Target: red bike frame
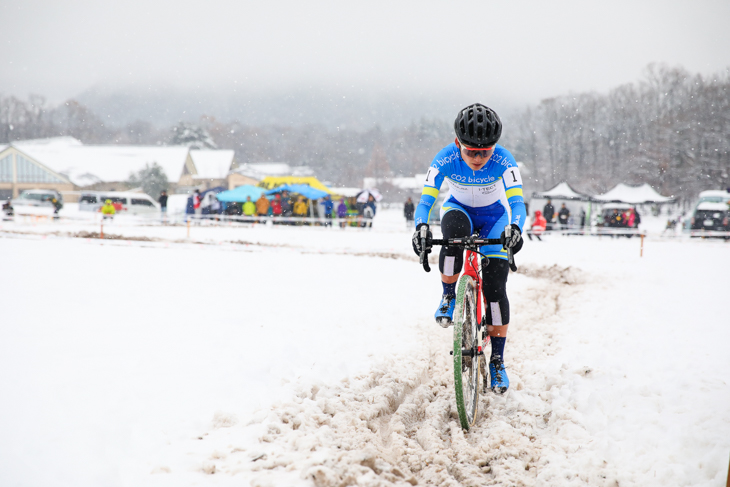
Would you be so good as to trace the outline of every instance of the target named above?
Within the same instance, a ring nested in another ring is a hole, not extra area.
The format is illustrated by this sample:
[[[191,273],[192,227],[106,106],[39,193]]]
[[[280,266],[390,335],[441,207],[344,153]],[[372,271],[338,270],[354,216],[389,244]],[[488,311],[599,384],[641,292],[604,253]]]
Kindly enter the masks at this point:
[[[480,327],[484,327],[482,331],[484,338],[483,342],[479,347],[479,352],[483,351],[489,343],[490,339],[489,335],[486,329],[486,321],[484,320],[485,312],[485,303],[483,299],[481,268],[481,262],[479,254],[471,250],[467,250],[463,274],[471,277],[475,280],[477,289],[477,317]]]

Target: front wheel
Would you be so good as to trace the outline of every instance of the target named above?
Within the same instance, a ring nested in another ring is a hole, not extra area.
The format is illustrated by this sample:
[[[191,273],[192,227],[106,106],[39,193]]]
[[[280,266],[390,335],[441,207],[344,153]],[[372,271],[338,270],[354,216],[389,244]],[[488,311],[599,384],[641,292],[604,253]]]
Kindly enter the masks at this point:
[[[477,307],[477,295],[476,282],[472,277],[465,275],[460,278],[458,286],[454,314],[454,338],[453,345],[455,393],[458,413],[461,425],[464,430],[469,430],[475,423],[477,415],[480,378],[480,360]]]

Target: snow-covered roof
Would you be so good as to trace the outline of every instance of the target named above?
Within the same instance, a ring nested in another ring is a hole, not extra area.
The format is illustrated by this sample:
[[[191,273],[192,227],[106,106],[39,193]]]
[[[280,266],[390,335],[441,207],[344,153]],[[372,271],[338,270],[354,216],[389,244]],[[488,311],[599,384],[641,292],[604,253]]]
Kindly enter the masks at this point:
[[[254,179],[261,180],[267,177],[277,177],[290,176],[305,177],[314,176],[314,170],[306,166],[299,166],[293,167],[286,163],[276,162],[259,162],[257,163],[245,163],[238,167],[234,172]]]
[[[719,190],[707,190],[699,193],[699,198],[712,197],[716,197],[726,199],[730,199],[730,195],[727,191]]]
[[[593,197],[599,201],[618,201],[633,204],[656,203],[664,203],[674,201],[676,198],[662,196],[646,183],[635,187],[620,183],[606,193]]]
[[[193,179],[224,179],[229,173],[234,157],[235,152],[232,150],[191,150],[190,154],[197,172]]]
[[[728,211],[729,208],[727,203],[711,202],[701,202],[696,208],[697,210],[720,211]]]
[[[551,189],[546,191],[533,193],[532,198],[547,198],[561,200],[561,199],[570,200],[590,200],[589,196],[577,192],[566,182],[560,182],[558,185]]]
[[[286,176],[291,175],[291,168],[288,163],[270,162],[261,162],[259,163],[245,163],[239,166],[234,172],[260,180],[268,176]]]
[[[189,150],[183,146],[142,146],[84,145],[79,141],[71,137],[56,137],[58,138],[12,142],[14,147],[56,172],[65,175],[77,186],[85,186],[100,182],[126,181],[131,174],[144,168],[146,164],[157,163],[164,171],[169,179],[175,181],[181,176]]]

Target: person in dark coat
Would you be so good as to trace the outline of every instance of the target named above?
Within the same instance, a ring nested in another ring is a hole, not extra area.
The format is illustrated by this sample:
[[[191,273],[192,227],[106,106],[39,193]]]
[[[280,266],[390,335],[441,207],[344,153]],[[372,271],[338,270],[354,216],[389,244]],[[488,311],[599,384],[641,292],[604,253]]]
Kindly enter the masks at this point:
[[[292,218],[293,214],[293,208],[292,203],[290,199],[288,191],[282,191],[281,205],[282,211],[282,218]],[[284,224],[292,224],[290,222]]]
[[[555,220],[553,220],[555,211],[550,199],[549,198],[546,204],[543,209],[543,215],[546,220],[547,223],[551,223]]]
[[[570,214],[570,212],[565,203],[563,203],[560,210],[558,214],[558,220],[561,226],[561,229],[565,229],[569,226],[568,225]]]
[[[167,192],[164,190],[162,190],[160,196],[158,199],[160,206],[162,220],[164,221],[166,220],[167,210],[167,205],[168,197]]]
[[[48,201],[49,201],[54,208],[53,219],[59,219],[59,212],[63,205],[60,201],[60,200],[53,196],[49,196],[47,200]]]
[[[408,198],[404,206],[404,215],[406,219],[407,225],[409,228],[414,220],[415,206],[410,196]]]

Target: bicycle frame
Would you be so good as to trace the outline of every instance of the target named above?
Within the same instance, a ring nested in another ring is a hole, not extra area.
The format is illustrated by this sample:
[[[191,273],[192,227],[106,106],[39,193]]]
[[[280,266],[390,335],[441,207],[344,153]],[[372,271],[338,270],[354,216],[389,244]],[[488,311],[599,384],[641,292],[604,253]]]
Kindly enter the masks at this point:
[[[479,348],[480,353],[484,350],[489,343],[490,339],[489,335],[486,330],[485,309],[485,302],[483,297],[481,267],[481,262],[480,255],[476,252],[472,250],[467,250],[464,266],[463,275],[467,275],[474,279],[477,285],[477,311],[478,325],[484,337]]]

